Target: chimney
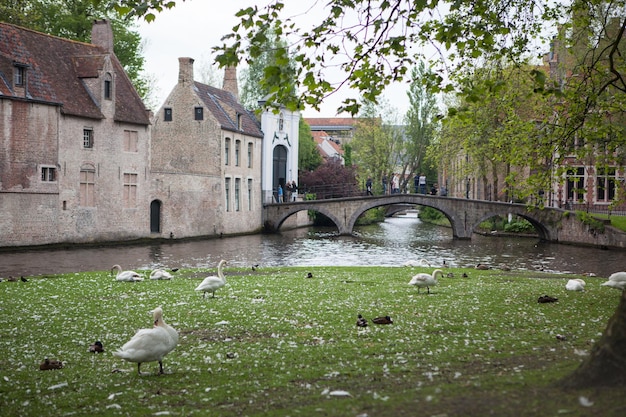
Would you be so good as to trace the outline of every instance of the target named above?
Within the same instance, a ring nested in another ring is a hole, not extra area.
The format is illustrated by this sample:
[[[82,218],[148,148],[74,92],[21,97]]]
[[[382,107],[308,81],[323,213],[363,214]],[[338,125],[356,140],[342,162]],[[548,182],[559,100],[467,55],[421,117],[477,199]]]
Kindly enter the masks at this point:
[[[99,20],[94,20],[92,27],[91,39],[91,43],[102,48],[109,53],[113,53],[114,49],[113,44],[113,34],[111,26],[108,20],[104,19]]]
[[[179,57],[179,72],[178,83],[184,84],[189,83],[190,84],[194,82],[194,72],[193,67],[194,59],[187,57]]]
[[[236,67],[232,66],[226,66],[225,70],[223,82],[223,90],[230,92],[234,96],[236,101],[239,102],[238,85],[237,80],[237,76]]]

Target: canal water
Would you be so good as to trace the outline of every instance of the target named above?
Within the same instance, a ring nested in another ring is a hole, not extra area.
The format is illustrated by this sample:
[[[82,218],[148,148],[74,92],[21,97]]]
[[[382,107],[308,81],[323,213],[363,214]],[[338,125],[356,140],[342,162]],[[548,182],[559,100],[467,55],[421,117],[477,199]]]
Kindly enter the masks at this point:
[[[626,270],[626,251],[601,249],[546,243],[534,238],[473,236],[471,240],[453,240],[451,229],[424,223],[414,216],[402,216],[387,219],[381,224],[357,227],[354,236],[337,236],[334,228],[306,228],[284,231],[278,234],[264,234],[216,239],[184,241],[149,244],[90,247],[56,250],[32,250],[13,252],[0,252],[0,277],[40,275],[100,270],[107,271],[115,264],[120,264],[124,269],[147,270],[155,267],[180,268],[192,267],[215,268],[220,259],[228,259],[231,266],[345,266],[400,266],[408,260],[424,260],[434,267],[445,263],[451,267],[472,267],[479,263],[499,267],[504,265],[513,269],[583,274],[592,273],[598,276],[607,276],[615,271]]]

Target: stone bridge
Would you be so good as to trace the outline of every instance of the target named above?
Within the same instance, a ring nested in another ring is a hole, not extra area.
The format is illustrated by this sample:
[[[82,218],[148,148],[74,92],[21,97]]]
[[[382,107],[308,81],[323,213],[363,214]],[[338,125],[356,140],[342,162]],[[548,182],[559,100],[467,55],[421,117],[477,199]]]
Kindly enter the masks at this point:
[[[580,244],[604,247],[626,247],[626,240],[624,234],[608,226],[601,231],[581,222],[574,213],[556,208],[547,208],[539,209],[520,204],[415,194],[395,194],[384,196],[366,196],[267,204],[263,211],[265,232],[277,232],[285,220],[299,211],[308,210],[319,212],[332,220],[337,227],[340,235],[351,235],[358,217],[368,210],[376,207],[396,205],[427,206],[438,210],[446,216],[451,225],[453,237],[457,239],[470,239],[476,227],[483,221],[495,216],[506,217],[510,214],[522,217],[533,225],[541,240],[552,242]]]

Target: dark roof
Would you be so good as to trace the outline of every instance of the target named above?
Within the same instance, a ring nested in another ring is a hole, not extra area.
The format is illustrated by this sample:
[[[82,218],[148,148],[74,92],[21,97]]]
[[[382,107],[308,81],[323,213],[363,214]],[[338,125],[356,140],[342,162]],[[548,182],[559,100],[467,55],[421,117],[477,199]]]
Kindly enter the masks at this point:
[[[311,130],[324,130],[328,131],[343,130],[351,130],[355,128],[360,118],[346,117],[336,117],[334,118],[304,118],[304,121],[310,126]]]
[[[263,133],[261,130],[259,122],[253,113],[245,109],[230,92],[198,82],[193,83],[198,94],[214,117],[218,120],[223,130],[238,132],[251,136],[263,138]],[[237,125],[237,114],[241,114],[241,131]]]
[[[116,105],[114,117],[115,121],[146,125],[150,122],[145,106],[133,86],[116,56],[95,45],[61,38],[37,32],[9,24],[0,22],[0,95],[60,105],[62,114],[98,119],[104,118],[96,100],[92,98],[88,89],[84,83],[84,79],[96,78],[109,56],[115,73],[115,101]],[[15,64],[24,65],[27,69],[27,97],[18,97],[12,87],[13,68]]]

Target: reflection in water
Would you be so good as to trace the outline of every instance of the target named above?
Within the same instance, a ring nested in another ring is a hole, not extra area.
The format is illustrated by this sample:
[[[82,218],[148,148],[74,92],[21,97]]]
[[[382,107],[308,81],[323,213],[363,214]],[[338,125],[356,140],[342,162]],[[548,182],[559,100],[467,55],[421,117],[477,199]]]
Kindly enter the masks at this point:
[[[57,250],[46,250],[11,252],[0,252],[0,277],[49,274],[98,270],[107,271],[115,264],[120,264],[124,269],[147,270],[159,266],[168,268],[181,267],[215,268],[220,259],[228,259],[231,266],[249,266],[255,264],[263,266],[400,266],[407,260],[426,260],[433,266],[441,266],[444,260],[450,267],[472,267],[481,262],[495,267],[505,265],[513,269],[582,273],[594,273],[601,277],[622,269],[626,263],[626,251],[608,250],[544,243],[532,238],[485,237],[475,234],[471,240],[454,240],[450,229],[423,223],[415,217],[403,216],[387,219],[384,223],[356,228],[353,236],[336,236],[336,229],[303,228],[270,235],[254,235],[216,239],[141,245],[125,245]]]

